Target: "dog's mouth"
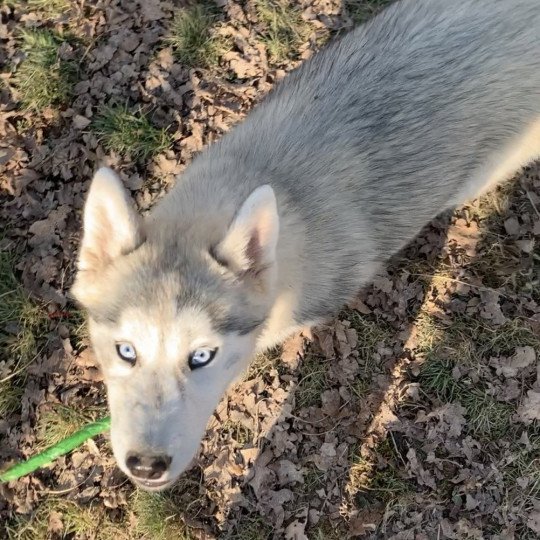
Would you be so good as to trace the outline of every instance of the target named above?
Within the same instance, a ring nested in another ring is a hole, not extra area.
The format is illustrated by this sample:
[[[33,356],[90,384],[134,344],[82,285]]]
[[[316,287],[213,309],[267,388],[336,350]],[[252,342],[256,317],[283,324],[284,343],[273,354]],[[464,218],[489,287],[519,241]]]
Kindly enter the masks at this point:
[[[148,491],[159,491],[164,489],[170,486],[175,481],[168,479],[170,480],[159,481],[161,480],[143,480],[132,478],[132,480],[135,484]]]

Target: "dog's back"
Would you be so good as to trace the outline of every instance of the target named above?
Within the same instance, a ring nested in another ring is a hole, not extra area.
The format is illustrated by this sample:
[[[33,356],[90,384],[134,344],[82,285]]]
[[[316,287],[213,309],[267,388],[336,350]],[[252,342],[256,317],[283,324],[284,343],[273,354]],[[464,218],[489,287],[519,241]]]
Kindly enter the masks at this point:
[[[440,211],[477,193],[498,170],[502,178],[540,154],[540,130],[534,127],[540,120],[540,5],[537,0],[403,0],[389,7],[379,16],[329,46],[290,76],[239,126],[200,156],[182,178],[174,196],[165,202],[165,212],[186,212],[188,221],[193,208],[220,211],[230,221],[232,213],[256,186],[270,182],[280,200],[283,213],[297,213],[306,234],[303,244],[302,288],[308,298],[300,310],[299,319],[313,319],[341,305],[359,285],[358,277],[368,279],[375,264],[397,250]],[[497,161],[524,137],[532,148],[504,164]]]

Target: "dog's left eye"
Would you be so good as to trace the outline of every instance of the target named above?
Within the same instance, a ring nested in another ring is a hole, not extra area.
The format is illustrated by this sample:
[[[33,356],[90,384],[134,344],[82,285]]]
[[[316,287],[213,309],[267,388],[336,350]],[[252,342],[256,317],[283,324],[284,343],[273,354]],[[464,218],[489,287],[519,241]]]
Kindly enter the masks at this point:
[[[135,349],[132,344],[125,342],[121,343],[116,343],[116,350],[119,357],[123,360],[133,365],[135,364],[137,357]]]
[[[194,351],[189,355],[188,364],[191,370],[206,366],[213,360],[216,354],[218,349],[201,348]]]

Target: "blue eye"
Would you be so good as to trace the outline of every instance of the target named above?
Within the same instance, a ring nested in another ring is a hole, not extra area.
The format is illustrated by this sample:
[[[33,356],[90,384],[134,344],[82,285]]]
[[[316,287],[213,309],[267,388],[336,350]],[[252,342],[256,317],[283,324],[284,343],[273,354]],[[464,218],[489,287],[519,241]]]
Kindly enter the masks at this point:
[[[135,349],[132,344],[126,342],[116,343],[116,350],[119,357],[123,360],[133,365],[135,364],[137,357]]]
[[[214,358],[216,354],[218,349],[201,348],[194,351],[189,355],[188,364],[191,370],[194,370],[198,368],[203,367],[209,364]]]

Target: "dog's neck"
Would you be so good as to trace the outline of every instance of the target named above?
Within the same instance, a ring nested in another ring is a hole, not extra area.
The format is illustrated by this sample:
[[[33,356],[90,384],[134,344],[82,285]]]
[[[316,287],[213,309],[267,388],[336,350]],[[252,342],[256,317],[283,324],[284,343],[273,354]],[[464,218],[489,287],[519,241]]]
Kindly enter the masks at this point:
[[[280,218],[280,234],[277,251],[277,275],[273,301],[266,324],[258,343],[258,347],[261,352],[276,345],[300,328],[306,325],[306,321],[298,321],[298,312],[302,296],[306,294],[304,281],[303,260],[305,256],[305,226],[301,221],[292,218],[299,215],[295,212],[282,212]]]

